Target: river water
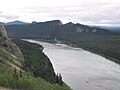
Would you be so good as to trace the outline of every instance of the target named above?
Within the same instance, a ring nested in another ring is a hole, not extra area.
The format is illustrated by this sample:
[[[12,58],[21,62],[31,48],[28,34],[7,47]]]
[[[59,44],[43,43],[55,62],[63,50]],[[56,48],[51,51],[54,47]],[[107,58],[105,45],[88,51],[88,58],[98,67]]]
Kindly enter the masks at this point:
[[[43,42],[39,41],[31,40],[26,40],[30,42],[39,44],[43,46],[44,48],[44,53],[48,56],[52,63],[56,73],[60,73],[62,75],[63,79],[64,82],[68,85],[74,90],[120,90],[120,66],[117,64],[101,56],[79,48],[70,47],[70,46],[63,44],[56,44]]]

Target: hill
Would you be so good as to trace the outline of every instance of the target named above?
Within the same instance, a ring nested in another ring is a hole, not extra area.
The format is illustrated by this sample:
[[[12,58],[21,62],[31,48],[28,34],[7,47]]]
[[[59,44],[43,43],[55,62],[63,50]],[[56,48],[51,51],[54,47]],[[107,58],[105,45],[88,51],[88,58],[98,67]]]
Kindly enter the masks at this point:
[[[4,88],[5,89],[10,88],[8,89],[27,90],[41,90],[39,89],[46,90],[70,90],[70,89],[67,85],[62,82],[62,78],[61,80],[58,80],[55,78],[59,76],[56,76],[52,65],[49,59],[43,52],[43,47],[39,45],[35,44],[33,44],[20,40],[12,39],[12,41],[8,38],[7,33],[4,27],[2,26],[0,26],[0,88]]]
[[[36,37],[39,38],[37,37],[41,38],[39,37],[47,38],[45,37],[50,37],[50,35],[54,30],[55,29],[61,25],[61,22],[59,20],[55,20],[55,21],[41,22],[37,23],[33,23],[26,25],[11,25],[5,26],[9,36],[18,37],[29,37],[27,38],[34,37],[32,38]]]
[[[72,22],[65,24],[61,24],[63,23],[59,20],[56,20],[52,21],[42,22],[36,23],[32,23],[28,25],[9,25],[5,26],[7,30],[9,36],[14,37],[18,37],[33,38],[50,38],[48,39],[58,37],[60,38],[73,35],[75,36],[78,35],[76,36],[83,35],[109,35],[114,34],[114,33],[108,30],[102,29],[99,28],[86,26],[87,25],[78,24],[70,23]]]

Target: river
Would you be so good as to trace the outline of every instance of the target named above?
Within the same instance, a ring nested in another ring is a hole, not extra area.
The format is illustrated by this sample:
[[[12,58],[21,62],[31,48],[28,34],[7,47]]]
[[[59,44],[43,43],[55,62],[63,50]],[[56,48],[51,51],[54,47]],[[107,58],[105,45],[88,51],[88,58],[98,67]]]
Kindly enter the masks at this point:
[[[79,48],[70,47],[70,46],[63,44],[48,43],[39,41],[31,40],[26,40],[30,42],[39,44],[43,46],[44,48],[44,53],[48,56],[52,63],[56,73],[60,73],[62,75],[63,79],[64,82],[68,85],[74,90],[120,90],[120,66],[117,64],[101,56]]]

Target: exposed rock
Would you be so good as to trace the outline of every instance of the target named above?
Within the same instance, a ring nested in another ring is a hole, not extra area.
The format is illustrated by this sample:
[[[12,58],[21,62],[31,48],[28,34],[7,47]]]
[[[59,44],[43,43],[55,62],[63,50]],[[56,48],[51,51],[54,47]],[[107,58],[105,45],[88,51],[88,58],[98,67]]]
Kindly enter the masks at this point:
[[[5,26],[0,26],[0,38],[6,38],[7,39],[8,38],[6,30],[4,27]]]
[[[0,26],[0,48],[4,48],[6,51],[10,52],[16,56],[21,59],[22,62],[24,60],[23,55],[21,51],[18,46],[9,39],[5,28],[4,26]]]
[[[95,28],[91,31],[93,32],[97,32],[96,28]]]
[[[82,32],[83,31],[82,28],[78,28],[77,27],[76,32]]]

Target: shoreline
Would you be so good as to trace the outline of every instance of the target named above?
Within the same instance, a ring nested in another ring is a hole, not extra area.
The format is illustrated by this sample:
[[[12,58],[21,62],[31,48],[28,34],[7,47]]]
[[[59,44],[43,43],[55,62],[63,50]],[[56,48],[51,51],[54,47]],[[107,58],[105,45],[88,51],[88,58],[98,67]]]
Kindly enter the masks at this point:
[[[78,46],[78,45],[73,43],[69,41],[64,40],[59,42],[61,42],[61,44],[66,44],[72,47],[81,48],[82,49],[90,52],[101,56],[109,60],[118,64],[120,64],[120,61],[119,60],[109,56],[103,54],[95,51],[91,49],[85,48],[87,47]],[[50,40],[38,39],[37,39],[32,39],[35,40],[49,43],[58,43],[54,40]]]
[[[82,46],[78,46],[78,45],[73,43],[69,41],[63,41],[64,43],[62,44],[66,44],[72,47],[81,48],[82,49],[90,52],[101,56],[107,59],[116,63],[120,65],[120,61],[119,60],[109,56],[103,54],[88,48]],[[62,42],[62,41],[61,40],[61,42]]]
[[[73,47],[81,48],[82,49],[90,52],[101,56],[107,59],[120,65],[120,61],[119,60],[109,56],[103,54],[95,51],[91,49],[84,47],[76,45],[78,44],[74,44],[71,42],[64,41],[67,43],[64,43]]]
[[[109,56],[103,54],[95,51],[91,49],[80,47],[81,48],[84,50],[88,51],[95,54],[99,55],[109,60],[118,64],[120,64],[120,61],[119,60]]]

